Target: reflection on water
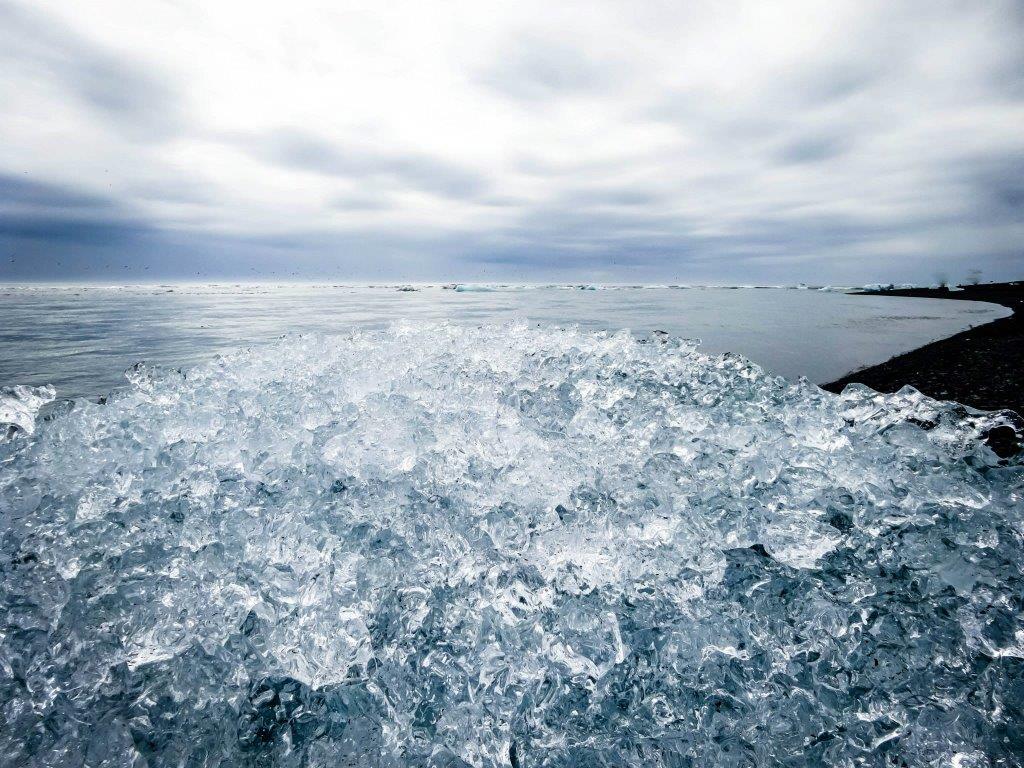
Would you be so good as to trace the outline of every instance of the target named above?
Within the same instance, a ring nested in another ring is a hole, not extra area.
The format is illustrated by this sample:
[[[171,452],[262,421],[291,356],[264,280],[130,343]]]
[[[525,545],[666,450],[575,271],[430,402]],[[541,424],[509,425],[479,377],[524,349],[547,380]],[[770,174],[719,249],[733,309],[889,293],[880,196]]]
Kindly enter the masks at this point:
[[[96,396],[124,384],[123,370],[138,360],[173,366],[190,365],[240,345],[264,343],[287,333],[338,333],[355,326],[383,326],[395,320],[440,320],[476,324],[522,317],[537,323],[599,329],[630,329],[640,334],[660,329],[675,335],[701,339],[707,352],[738,352],[787,377],[805,376],[819,383],[1009,313],[1005,308],[982,303],[894,297],[860,296],[810,290],[762,289],[662,288],[602,290],[551,288],[464,292],[428,287],[417,291],[347,286],[157,286],[0,289],[0,384],[54,384],[62,397]]]

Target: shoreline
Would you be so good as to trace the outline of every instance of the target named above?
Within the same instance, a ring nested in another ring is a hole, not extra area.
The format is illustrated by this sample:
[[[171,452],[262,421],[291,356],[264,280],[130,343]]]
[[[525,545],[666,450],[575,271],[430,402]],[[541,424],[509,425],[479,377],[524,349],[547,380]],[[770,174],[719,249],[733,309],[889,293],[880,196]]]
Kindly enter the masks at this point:
[[[862,383],[880,392],[892,393],[909,384],[928,396],[941,400],[954,400],[964,405],[983,410],[1011,410],[1024,416],[1024,280],[1014,282],[960,286],[959,290],[922,288],[860,291],[855,295],[875,295],[979,301],[999,304],[1013,310],[1013,315],[983,324],[892,358],[883,363],[849,373],[834,381],[821,385],[824,390],[839,393],[849,383]]]

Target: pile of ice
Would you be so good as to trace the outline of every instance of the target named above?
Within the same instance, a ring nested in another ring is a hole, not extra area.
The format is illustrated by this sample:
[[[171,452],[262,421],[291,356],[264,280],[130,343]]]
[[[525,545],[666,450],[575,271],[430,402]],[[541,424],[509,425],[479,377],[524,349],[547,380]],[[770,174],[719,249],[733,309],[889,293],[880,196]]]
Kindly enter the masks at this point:
[[[1020,458],[1001,461],[980,438],[997,419],[909,392],[886,396],[855,388],[840,396],[771,376],[739,356],[707,356],[683,341],[517,326],[470,329],[446,325],[284,340],[279,345],[234,354],[185,373],[135,368],[129,389],[103,405],[79,402],[0,443],[0,606],[0,762],[6,765],[174,766],[1019,765],[1024,754],[1024,515]]]
[[[35,387],[20,385],[0,387],[0,439],[11,437],[18,432],[31,434],[35,431],[36,416],[41,408],[55,399],[56,394],[53,387]]]

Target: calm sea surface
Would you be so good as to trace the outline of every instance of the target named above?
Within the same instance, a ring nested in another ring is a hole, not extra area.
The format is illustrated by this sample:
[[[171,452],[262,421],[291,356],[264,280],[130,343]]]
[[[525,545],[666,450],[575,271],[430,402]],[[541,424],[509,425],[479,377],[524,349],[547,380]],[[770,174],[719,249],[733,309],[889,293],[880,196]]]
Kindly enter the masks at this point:
[[[96,396],[124,384],[123,370],[137,361],[177,366],[191,365],[238,346],[264,343],[290,332],[340,333],[351,327],[383,326],[397,319],[481,324],[517,318],[557,326],[575,324],[588,329],[629,329],[642,335],[658,328],[679,336],[701,339],[706,352],[737,352],[786,377],[805,376],[819,384],[935,340],[1009,314],[1008,309],[990,304],[932,299],[860,296],[825,291],[788,289],[642,288],[594,290],[539,288],[459,292],[432,286],[405,293],[395,288],[243,285],[239,286],[173,286],[0,288],[0,384],[55,384],[60,397]]]

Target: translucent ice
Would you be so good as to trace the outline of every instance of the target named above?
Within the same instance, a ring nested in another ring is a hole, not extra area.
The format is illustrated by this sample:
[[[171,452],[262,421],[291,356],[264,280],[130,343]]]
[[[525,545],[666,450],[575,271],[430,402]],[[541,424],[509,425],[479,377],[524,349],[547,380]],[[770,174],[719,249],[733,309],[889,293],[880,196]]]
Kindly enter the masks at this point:
[[[35,420],[40,401],[4,394],[2,420],[19,427],[0,447],[0,763],[7,765],[173,766],[1020,765],[1024,747],[1024,522],[1020,457],[999,460],[982,438],[1001,418],[933,401],[910,389],[888,396],[853,386],[837,397],[806,383],[790,384],[735,356],[712,357],[661,334],[649,339],[512,325],[401,327],[329,338],[289,338],[270,348],[239,352],[186,372],[133,368],[129,388],[103,405],[82,401]]]
[[[55,399],[55,390],[51,387],[33,387],[20,385],[12,387],[0,387],[0,436],[12,436],[17,432],[32,434],[35,429],[35,419],[39,409]]]

